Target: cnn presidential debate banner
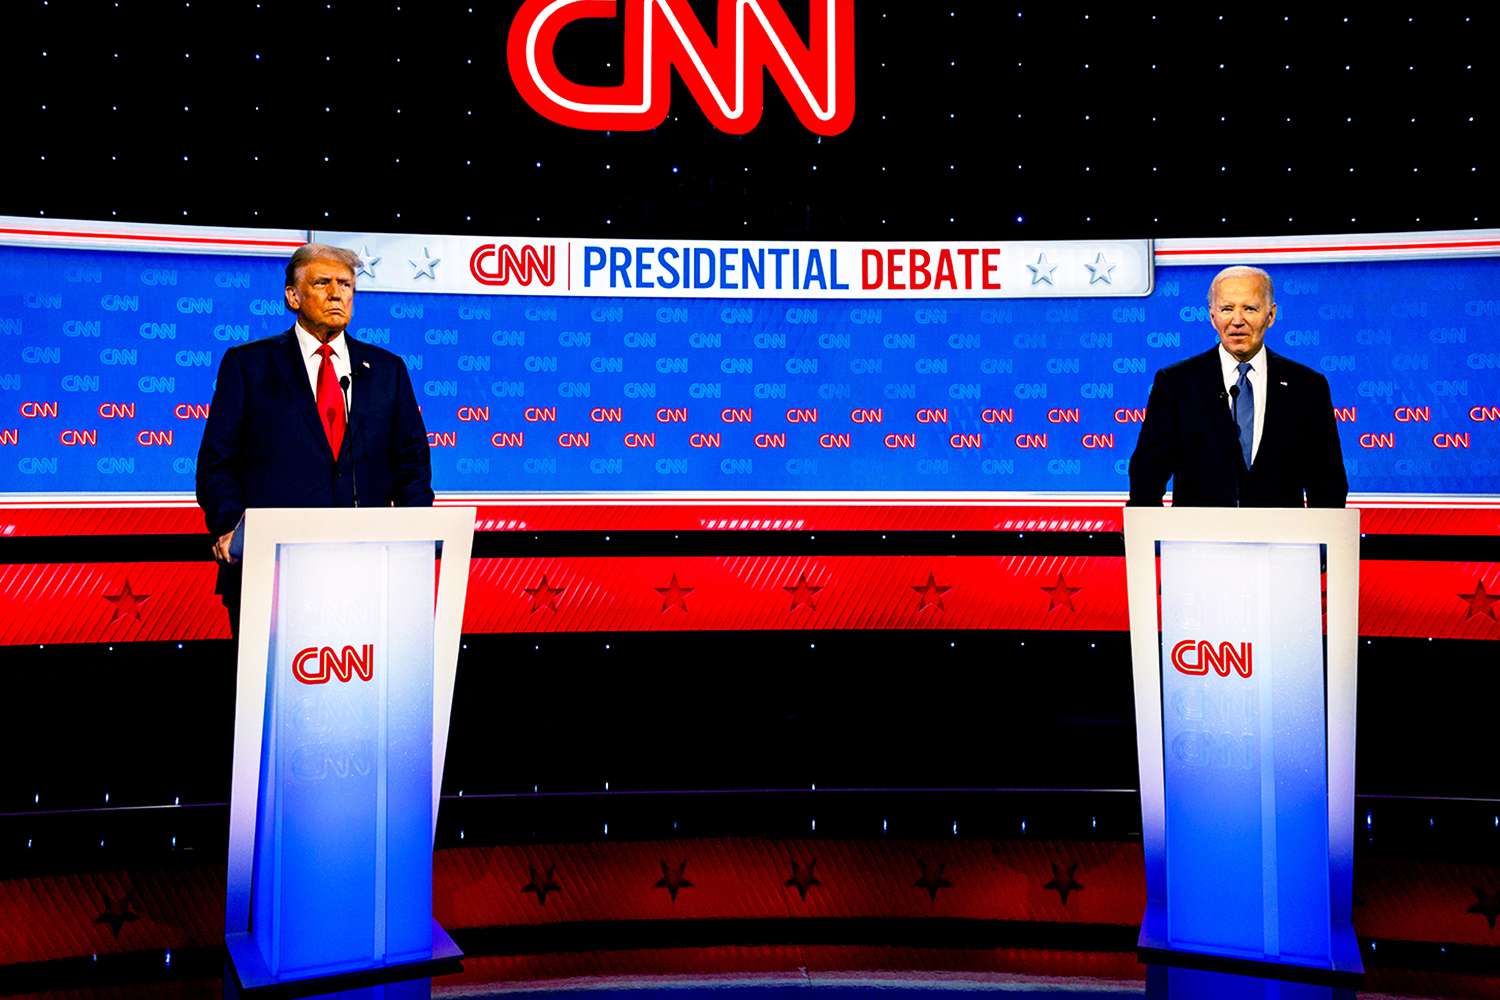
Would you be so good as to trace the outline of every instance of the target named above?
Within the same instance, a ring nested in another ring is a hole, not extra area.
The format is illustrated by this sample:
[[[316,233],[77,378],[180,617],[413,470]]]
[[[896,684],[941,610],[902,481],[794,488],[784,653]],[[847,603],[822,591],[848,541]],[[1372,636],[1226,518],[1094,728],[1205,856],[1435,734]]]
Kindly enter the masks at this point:
[[[217,366],[228,348],[290,327],[282,296],[284,259],[308,238],[349,247],[362,258],[351,334],[404,357],[429,431],[435,487],[440,493],[841,493],[980,492],[1041,498],[1119,499],[1154,371],[1214,345],[1205,296],[1212,274],[1229,263],[1258,263],[1274,275],[1279,313],[1267,345],[1328,375],[1353,494],[1422,498],[1500,495],[1500,234],[1493,231],[1231,240],[866,244],[543,239],[243,230],[0,218],[0,494],[189,494]]]

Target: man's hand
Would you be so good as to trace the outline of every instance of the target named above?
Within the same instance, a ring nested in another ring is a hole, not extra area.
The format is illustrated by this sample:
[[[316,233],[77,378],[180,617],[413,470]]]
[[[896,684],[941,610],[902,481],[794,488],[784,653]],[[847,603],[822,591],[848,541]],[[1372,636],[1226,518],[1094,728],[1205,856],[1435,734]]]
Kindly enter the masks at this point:
[[[216,560],[228,564],[239,562],[237,558],[233,557],[230,551],[230,545],[235,532],[232,530],[222,535],[213,545],[213,550]]]

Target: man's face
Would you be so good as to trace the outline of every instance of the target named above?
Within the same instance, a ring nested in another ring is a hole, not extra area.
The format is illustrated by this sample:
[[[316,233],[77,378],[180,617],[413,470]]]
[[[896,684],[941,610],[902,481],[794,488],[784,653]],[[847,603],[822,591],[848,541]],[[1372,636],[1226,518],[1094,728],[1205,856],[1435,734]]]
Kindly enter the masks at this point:
[[[1242,362],[1248,360],[1261,349],[1267,329],[1274,324],[1276,313],[1276,304],[1267,302],[1265,282],[1256,276],[1234,276],[1221,279],[1217,284],[1210,307],[1210,319],[1226,351]]]
[[[351,320],[354,291],[354,275],[346,266],[334,260],[316,258],[302,268],[295,285],[285,288],[287,306],[296,313],[304,329],[325,340],[345,329]]]

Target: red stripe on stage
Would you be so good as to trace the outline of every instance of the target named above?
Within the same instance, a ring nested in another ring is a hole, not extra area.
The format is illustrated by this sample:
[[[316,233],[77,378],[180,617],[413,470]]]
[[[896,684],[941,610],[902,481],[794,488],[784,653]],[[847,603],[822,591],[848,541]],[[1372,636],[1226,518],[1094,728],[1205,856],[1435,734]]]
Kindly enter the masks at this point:
[[[1362,560],[1360,567],[1360,634],[1368,636],[1500,640],[1500,602],[1489,602],[1488,595],[1500,595],[1500,563],[1478,563]]]
[[[513,502],[469,501],[477,506],[476,531],[888,531],[1119,532],[1124,528],[1121,504],[1067,506],[1044,503],[1012,504],[942,500],[874,502],[748,501],[612,501],[590,500],[548,503],[522,499]],[[193,505],[167,506],[150,501],[104,506],[43,505],[0,508],[0,537],[180,534],[207,533],[201,511]],[[1500,535],[1500,507],[1493,505],[1362,507],[1361,530],[1370,535]],[[461,502],[443,497],[442,506]]]
[[[1124,558],[1103,556],[870,556],[758,555],[750,556],[542,557],[474,559],[463,628],[469,634],[770,630],[987,629],[1021,631],[1127,631]],[[227,618],[213,590],[215,567],[208,563],[0,564],[0,645],[227,639]],[[1500,564],[1366,560],[1361,565],[1360,635],[1500,641]]]
[[[227,613],[213,591],[216,571],[213,562],[168,563],[28,564],[0,565],[0,645],[224,639],[229,637]]]
[[[470,633],[893,629],[1122,630],[1126,628],[1123,557],[993,556],[771,556],[485,558],[473,560],[463,631]]]
[[[1030,841],[782,840],[729,837],[658,842],[576,843],[448,849],[436,851],[433,890],[434,916],[447,928],[544,925],[570,922],[758,918],[911,918],[931,916],[1031,922],[1136,925],[1145,905],[1140,845],[1108,841]],[[1072,870],[1065,906],[1060,891],[1045,886]]]

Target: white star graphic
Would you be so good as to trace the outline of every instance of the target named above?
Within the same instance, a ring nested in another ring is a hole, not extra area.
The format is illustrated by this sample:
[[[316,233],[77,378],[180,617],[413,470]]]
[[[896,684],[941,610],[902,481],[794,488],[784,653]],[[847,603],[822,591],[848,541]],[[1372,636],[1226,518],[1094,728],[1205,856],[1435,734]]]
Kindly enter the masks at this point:
[[[419,264],[416,259],[408,259],[414,270],[413,280],[417,280],[424,275],[435,280],[435,268],[440,262],[440,258],[431,257],[429,249],[424,246],[422,256],[424,263]]]
[[[367,244],[362,246],[359,256],[359,265],[355,276],[366,275],[373,280],[376,276],[374,268],[380,263],[383,258],[371,255]]]
[[[1099,252],[1094,263],[1084,263],[1091,273],[1090,286],[1101,281],[1108,284],[1112,284],[1111,273],[1117,265],[1106,262],[1103,252]]]
[[[1055,287],[1052,275],[1059,265],[1053,264],[1048,265],[1044,252],[1039,255],[1038,261],[1034,264],[1025,265],[1032,273],[1032,279],[1031,284],[1034,286],[1040,283],[1044,282]]]

